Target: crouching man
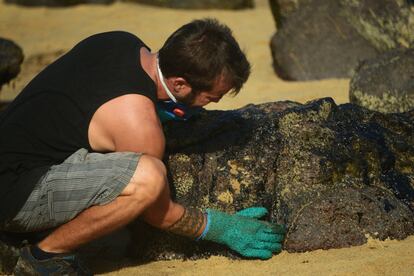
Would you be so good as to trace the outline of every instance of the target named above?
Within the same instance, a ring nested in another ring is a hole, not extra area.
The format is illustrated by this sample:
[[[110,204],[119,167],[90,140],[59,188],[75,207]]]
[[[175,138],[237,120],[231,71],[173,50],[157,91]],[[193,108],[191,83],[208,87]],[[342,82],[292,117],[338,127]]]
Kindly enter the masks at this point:
[[[183,26],[173,33],[158,52],[154,53],[138,38],[130,33],[118,31],[96,34],[82,41],[36,76],[0,116],[0,230],[11,232],[31,232],[54,229],[49,235],[38,243],[23,248],[15,271],[16,275],[29,274],[40,275],[59,274],[90,275],[73,253],[78,247],[124,226],[139,216],[155,227],[194,239],[202,239],[224,244],[244,256],[265,259],[280,251],[284,233],[284,227],[259,220],[267,211],[263,208],[249,208],[232,215],[215,210],[201,210],[188,208],[172,201],[168,187],[166,169],[162,161],[165,145],[162,124],[164,120],[187,120],[193,108],[219,101],[227,92],[237,94],[250,74],[250,66],[229,28],[212,19],[196,20]]]

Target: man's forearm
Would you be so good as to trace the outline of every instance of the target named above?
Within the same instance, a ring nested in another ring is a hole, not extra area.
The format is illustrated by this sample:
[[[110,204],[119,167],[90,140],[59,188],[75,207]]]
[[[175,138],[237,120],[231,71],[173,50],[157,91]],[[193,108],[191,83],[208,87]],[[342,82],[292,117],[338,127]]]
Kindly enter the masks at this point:
[[[174,224],[167,228],[168,231],[182,236],[185,236],[196,239],[202,234],[205,228],[206,224],[206,218],[202,211],[198,209],[194,208],[188,208],[184,207],[184,212],[180,219],[174,223]]]
[[[206,217],[201,210],[186,207],[174,202],[170,198],[169,192],[166,188],[158,200],[145,211],[143,217],[150,224],[154,226],[171,232],[177,234],[195,239],[202,239],[226,245],[237,252],[246,257],[254,257],[264,259],[268,259],[272,257],[273,253],[279,253],[282,248],[282,244],[286,230],[284,226],[260,220],[260,218],[268,214],[267,208],[259,207],[247,208],[234,214],[230,214],[212,209],[206,209],[207,215]]]
[[[170,193],[167,188],[161,195],[160,198],[145,211],[142,216],[146,222],[153,226],[176,234],[193,238],[199,237],[202,233],[206,224],[206,219],[202,211],[194,208],[188,208],[172,201],[170,197]]]

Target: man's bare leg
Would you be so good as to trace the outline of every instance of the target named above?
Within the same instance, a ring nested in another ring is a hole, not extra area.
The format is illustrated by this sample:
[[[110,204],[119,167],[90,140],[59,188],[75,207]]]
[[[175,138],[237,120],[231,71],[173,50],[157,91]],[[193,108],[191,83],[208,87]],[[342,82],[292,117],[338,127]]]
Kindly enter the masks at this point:
[[[178,220],[182,216],[184,208],[170,200],[165,167],[161,161],[155,158],[145,155],[141,157],[133,177],[119,197],[109,204],[101,206],[94,206],[82,212],[72,220],[58,228],[38,244],[39,248],[47,252],[62,253],[71,251],[86,243],[112,232],[127,224],[144,212],[147,208],[151,207],[153,220],[163,229]]]

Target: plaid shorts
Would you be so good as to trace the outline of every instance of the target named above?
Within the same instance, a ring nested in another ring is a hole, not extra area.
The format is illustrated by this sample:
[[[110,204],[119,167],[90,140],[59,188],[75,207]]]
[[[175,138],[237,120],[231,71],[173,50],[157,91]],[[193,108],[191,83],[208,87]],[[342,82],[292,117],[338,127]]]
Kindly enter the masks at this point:
[[[109,203],[119,196],[130,181],[136,169],[141,154],[130,152],[119,152],[103,154],[99,153],[90,153],[85,149],[80,149],[70,156],[61,164],[52,166],[49,170],[38,182],[24,205],[15,218],[5,224],[3,230],[14,232],[30,232],[39,231],[56,227],[65,223],[71,220],[82,211],[94,205],[104,205]]]

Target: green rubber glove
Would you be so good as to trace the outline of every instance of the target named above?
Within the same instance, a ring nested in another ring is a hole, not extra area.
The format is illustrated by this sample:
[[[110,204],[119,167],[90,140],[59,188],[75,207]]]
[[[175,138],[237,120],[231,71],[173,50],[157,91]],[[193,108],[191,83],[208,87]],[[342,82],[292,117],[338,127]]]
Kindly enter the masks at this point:
[[[281,250],[281,243],[284,239],[284,235],[286,231],[284,226],[258,220],[269,212],[264,207],[252,207],[240,211],[234,214],[229,214],[215,210],[207,209],[207,224],[205,229],[200,238],[202,239],[224,244],[246,257],[265,259],[271,258],[273,253],[279,253]]]

